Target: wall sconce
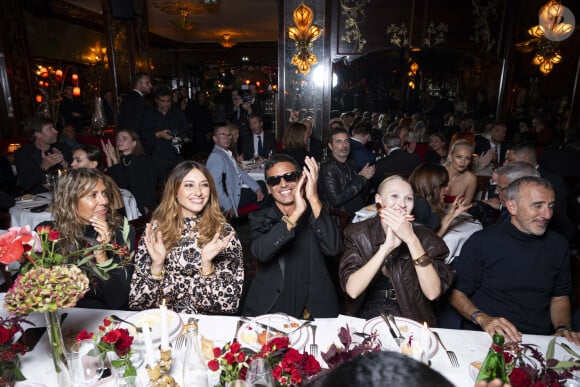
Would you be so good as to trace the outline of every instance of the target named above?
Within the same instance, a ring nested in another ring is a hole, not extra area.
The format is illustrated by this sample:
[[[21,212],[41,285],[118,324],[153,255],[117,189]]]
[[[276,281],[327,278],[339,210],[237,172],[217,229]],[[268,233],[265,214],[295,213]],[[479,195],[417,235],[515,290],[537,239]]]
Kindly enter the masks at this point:
[[[223,38],[219,43],[221,46],[227,49],[234,47],[234,46],[238,43],[232,40],[231,41],[231,37],[229,34],[225,34],[224,33]]]
[[[313,10],[302,3],[301,5],[294,10],[293,15],[294,23],[296,27],[292,27],[288,28],[288,32],[289,38],[295,41],[295,45],[298,49],[298,51],[292,58],[291,64],[297,67],[302,74],[306,74],[310,71],[311,67],[317,64],[318,62],[316,55],[311,52],[313,42],[320,37],[322,31],[318,26],[312,25],[314,18]]]
[[[8,145],[7,150],[8,153],[13,153],[21,147],[21,144],[19,143],[12,143]]]

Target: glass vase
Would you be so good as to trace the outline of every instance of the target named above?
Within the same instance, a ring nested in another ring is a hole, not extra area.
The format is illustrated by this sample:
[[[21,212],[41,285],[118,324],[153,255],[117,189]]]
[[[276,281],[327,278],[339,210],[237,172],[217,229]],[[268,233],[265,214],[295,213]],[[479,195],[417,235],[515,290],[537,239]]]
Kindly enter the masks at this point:
[[[72,384],[69,372],[66,356],[66,351],[64,346],[64,342],[61,329],[60,317],[56,311],[52,312],[48,311],[44,313],[46,322],[49,341],[49,347],[58,381],[58,386],[71,386]]]
[[[6,387],[13,387],[17,380],[23,380],[17,376],[23,376],[17,370],[20,366],[20,361],[18,356],[15,361],[5,362],[0,363],[0,385]]]
[[[114,353],[108,352],[109,363],[111,364],[111,370],[116,383],[116,386],[121,387],[135,387],[137,382],[137,376],[125,376],[126,366],[117,366],[113,365],[115,361],[119,360],[119,357]]]

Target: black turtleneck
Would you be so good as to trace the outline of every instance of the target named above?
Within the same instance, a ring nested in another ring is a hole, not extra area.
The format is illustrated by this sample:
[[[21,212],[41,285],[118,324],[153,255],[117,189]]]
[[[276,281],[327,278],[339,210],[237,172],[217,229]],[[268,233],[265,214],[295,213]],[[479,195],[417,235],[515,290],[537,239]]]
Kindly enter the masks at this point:
[[[457,277],[455,288],[465,293],[477,308],[490,316],[505,317],[515,325],[522,333],[548,335],[552,331],[549,305],[552,297],[565,296],[570,295],[571,285],[568,245],[565,239],[556,233],[549,231],[540,236],[524,233],[510,223],[495,225],[485,230],[475,233],[463,246],[460,256],[454,260],[453,265],[456,270]]]

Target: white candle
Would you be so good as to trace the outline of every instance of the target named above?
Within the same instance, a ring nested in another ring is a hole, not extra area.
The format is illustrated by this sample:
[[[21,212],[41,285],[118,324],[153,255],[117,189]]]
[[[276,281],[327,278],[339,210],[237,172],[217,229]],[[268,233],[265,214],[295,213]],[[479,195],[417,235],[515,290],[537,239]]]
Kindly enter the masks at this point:
[[[153,350],[153,346],[151,338],[151,335],[148,324],[145,320],[142,324],[143,334],[143,340],[145,345],[146,355],[146,359],[149,366],[149,367],[153,367],[155,364],[155,358]]]
[[[160,306],[160,316],[161,338],[161,350],[165,351],[169,349],[169,343],[168,322],[168,318],[167,307],[165,303],[165,298]]]
[[[426,353],[428,349],[430,341],[430,332],[426,321],[424,324],[423,328],[421,332],[420,340],[420,344],[422,348]]]

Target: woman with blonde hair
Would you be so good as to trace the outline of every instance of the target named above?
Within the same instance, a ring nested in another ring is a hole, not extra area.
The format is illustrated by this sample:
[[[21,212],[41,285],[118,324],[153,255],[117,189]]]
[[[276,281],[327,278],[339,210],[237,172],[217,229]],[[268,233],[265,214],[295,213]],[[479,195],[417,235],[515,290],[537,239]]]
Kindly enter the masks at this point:
[[[231,225],[228,224],[220,209],[215,183],[206,167],[194,161],[185,161],[175,167],[168,178],[160,205],[153,213],[151,221],[147,226],[136,255],[136,268],[131,281],[130,308],[136,310],[155,308],[165,299],[168,307],[177,312],[215,314],[233,314],[237,312],[244,279],[243,260],[241,245]]]
[[[451,147],[449,153],[449,160],[445,166],[449,175],[448,193],[445,198],[445,202],[449,203],[453,203],[457,197],[464,197],[463,205],[469,205],[473,199],[477,189],[477,177],[470,169],[472,162],[474,147],[467,140],[457,140]]]
[[[106,243],[124,245],[126,241],[123,237],[123,219],[114,209],[111,204],[111,193],[115,188],[111,180],[96,169],[81,168],[68,171],[61,176],[54,190],[51,204],[54,221],[41,223],[37,228],[41,226],[50,226],[60,232],[60,239],[57,247],[64,253],[76,251],[83,248],[88,244]],[[77,307],[108,309],[126,309],[129,297],[129,285],[133,266],[129,265],[106,272],[110,278],[106,280],[93,276],[90,291],[77,303]],[[125,263],[134,246],[135,232],[133,228],[129,227],[127,251],[127,256],[114,255],[110,252],[98,249],[94,251],[95,264],[101,264],[111,259],[119,264]]]

